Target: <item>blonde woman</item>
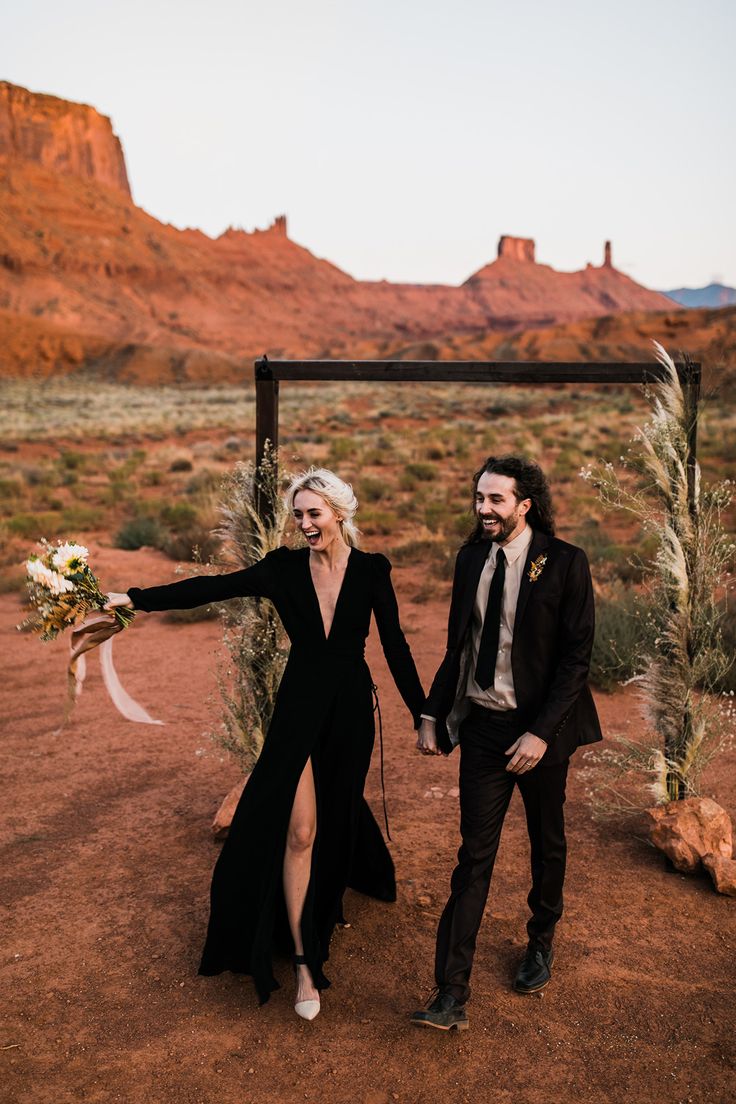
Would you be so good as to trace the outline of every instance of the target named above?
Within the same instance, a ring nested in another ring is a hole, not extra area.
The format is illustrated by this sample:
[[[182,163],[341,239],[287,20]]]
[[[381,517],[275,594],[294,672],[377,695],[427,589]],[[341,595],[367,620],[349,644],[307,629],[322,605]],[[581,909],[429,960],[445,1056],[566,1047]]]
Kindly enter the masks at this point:
[[[380,831],[362,795],[374,741],[372,678],[363,654],[373,612],[392,676],[418,728],[425,697],[402,629],[386,556],[360,552],[354,519],[358,504],[351,487],[327,469],[311,468],[292,481],[286,498],[306,547],[296,550],[281,548],[248,569],[213,577],[198,577],[168,585],[112,595],[109,603],[149,611],[189,608],[234,597],[263,596],[273,601],[292,644],[263,750],[246,787],[214,871],[209,927],[199,973],[213,975],[228,969],[252,975],[262,1004],[278,986],[272,970],[272,948],[287,946],[293,951],[297,985],[295,1011],[310,1020],[320,1011],[320,991],[329,985],[322,969],[335,925],[342,917],[342,898],[348,886],[385,901],[396,900],[394,867]]]

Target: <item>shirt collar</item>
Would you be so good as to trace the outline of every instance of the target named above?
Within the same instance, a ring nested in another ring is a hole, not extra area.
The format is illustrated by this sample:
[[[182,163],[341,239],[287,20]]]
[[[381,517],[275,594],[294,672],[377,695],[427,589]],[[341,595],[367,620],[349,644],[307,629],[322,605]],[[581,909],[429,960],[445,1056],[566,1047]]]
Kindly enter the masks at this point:
[[[527,524],[520,534],[507,544],[503,549],[505,555],[507,566],[513,564],[520,556],[525,555],[532,541],[533,535],[533,529]],[[495,567],[498,551],[500,546],[495,542],[493,549],[491,559]]]

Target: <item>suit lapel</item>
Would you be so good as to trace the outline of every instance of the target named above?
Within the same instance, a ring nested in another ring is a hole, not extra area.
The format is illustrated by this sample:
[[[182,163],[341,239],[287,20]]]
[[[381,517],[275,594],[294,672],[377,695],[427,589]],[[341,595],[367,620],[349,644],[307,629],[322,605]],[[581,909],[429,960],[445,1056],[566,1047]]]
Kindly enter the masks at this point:
[[[531,563],[546,550],[549,545],[549,539],[545,534],[535,532],[528,550],[521,581],[514,622],[514,636],[517,633],[525,612],[531,592],[535,584],[531,582],[529,575]]]

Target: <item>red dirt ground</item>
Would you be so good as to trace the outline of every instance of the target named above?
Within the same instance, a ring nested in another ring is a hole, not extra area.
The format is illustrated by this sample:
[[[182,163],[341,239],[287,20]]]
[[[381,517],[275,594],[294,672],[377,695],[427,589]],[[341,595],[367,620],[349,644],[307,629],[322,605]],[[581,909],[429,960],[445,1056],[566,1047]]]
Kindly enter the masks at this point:
[[[716,895],[707,879],[668,873],[662,858],[632,831],[593,822],[581,779],[572,771],[568,809],[570,856],[565,918],[559,928],[554,979],[542,997],[520,998],[508,987],[524,943],[528,859],[521,804],[513,800],[477,952],[470,1032],[460,1035],[416,1031],[407,1022],[432,985],[433,940],[458,842],[458,802],[446,793],[456,782],[458,760],[424,760],[414,751],[411,727],[373,638],[368,655],[381,691],[386,737],[387,781],[400,899],[392,907],[351,895],[346,906],[352,926],[336,933],[328,973],[333,982],[317,1020],[306,1024],[293,1014],[289,967],[279,967],[286,986],[259,1010],[249,978],[197,978],[196,969],[206,921],[209,878],[217,851],[208,827],[219,801],[238,776],[232,761],[222,760],[206,734],[218,715],[214,676],[219,624],[174,625],[148,614],[116,642],[116,663],[126,686],[166,727],[135,726],[118,717],[104,694],[96,659],[91,658],[88,684],[69,729],[53,735],[63,706],[65,643],[46,646],[13,628],[23,615],[16,595],[0,597],[5,676],[1,688],[4,725],[2,874],[4,995],[0,1039],[2,1100],[19,1104],[122,1101],[126,1104],[286,1104],[317,1099],[326,1104],[419,1104],[589,1102],[724,1102],[736,1096],[733,1030],[734,901]],[[109,590],[168,580],[173,565],[155,552],[124,553],[91,541],[92,561]],[[445,602],[412,605],[403,599],[403,616],[424,682],[430,679],[442,651]],[[598,697],[607,733],[639,730],[636,701],[629,691]],[[733,755],[711,773],[706,790],[734,811]],[[376,754],[367,792],[377,814],[381,804]],[[399,597],[408,592],[412,571],[394,572]],[[434,784],[444,795],[440,800],[423,796]]]

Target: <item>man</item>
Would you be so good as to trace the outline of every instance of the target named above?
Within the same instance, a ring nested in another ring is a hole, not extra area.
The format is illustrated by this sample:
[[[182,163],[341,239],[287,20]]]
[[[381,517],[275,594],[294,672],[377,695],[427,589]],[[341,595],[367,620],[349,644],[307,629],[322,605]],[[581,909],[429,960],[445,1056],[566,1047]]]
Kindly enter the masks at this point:
[[[554,930],[562,912],[566,849],[563,810],[569,756],[579,745],[601,740],[600,726],[587,679],[594,634],[594,604],[589,566],[583,550],[555,538],[551,499],[547,479],[537,464],[517,457],[490,457],[474,478],[476,529],[457,555],[449,617],[447,649],[428,696],[416,746],[425,754],[449,754],[458,742],[461,749],[460,774],[461,845],[451,883],[451,893],[438,927],[435,968],[437,995],[410,1019],[414,1025],[444,1030],[466,1028],[471,967],[505,814],[516,784],[523,799],[531,848],[529,944],[513,985],[519,993],[533,993],[545,987],[551,975]]]

